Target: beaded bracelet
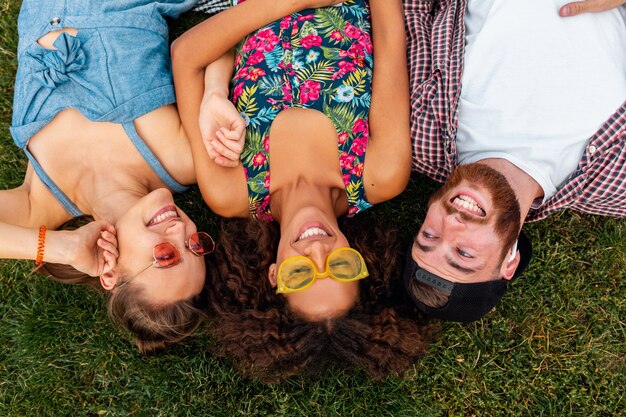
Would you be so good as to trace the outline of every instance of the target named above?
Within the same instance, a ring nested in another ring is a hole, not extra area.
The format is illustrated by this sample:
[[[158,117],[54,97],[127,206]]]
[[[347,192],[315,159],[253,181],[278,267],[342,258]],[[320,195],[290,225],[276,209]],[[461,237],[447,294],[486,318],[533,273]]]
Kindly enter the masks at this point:
[[[37,252],[35,262],[35,266],[38,267],[42,265],[43,263],[44,250],[45,246],[46,227],[45,225],[41,225],[39,229],[38,241]]]

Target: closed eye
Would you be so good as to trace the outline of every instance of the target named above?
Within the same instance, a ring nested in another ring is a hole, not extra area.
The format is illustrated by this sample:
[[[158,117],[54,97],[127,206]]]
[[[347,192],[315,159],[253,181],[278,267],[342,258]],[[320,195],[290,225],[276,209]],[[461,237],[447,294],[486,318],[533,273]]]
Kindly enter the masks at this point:
[[[457,253],[462,257],[470,259],[473,259],[474,257],[468,253],[460,249],[457,249]]]

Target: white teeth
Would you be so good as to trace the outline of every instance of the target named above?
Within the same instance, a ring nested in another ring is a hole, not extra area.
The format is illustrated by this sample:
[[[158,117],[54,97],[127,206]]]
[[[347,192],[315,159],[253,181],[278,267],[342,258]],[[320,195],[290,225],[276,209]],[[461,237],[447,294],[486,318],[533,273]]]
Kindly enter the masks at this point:
[[[478,204],[475,200],[468,196],[464,195],[460,195],[455,197],[452,204],[462,207],[479,215],[484,216],[485,212]]]
[[[171,217],[177,217],[178,215],[176,211],[175,210],[171,210],[160,214],[152,219],[150,223],[151,224],[156,224],[161,222]]]
[[[304,239],[308,238],[312,236],[328,236],[328,235],[323,229],[316,227],[310,227],[312,228],[307,229],[299,236],[298,241]]]

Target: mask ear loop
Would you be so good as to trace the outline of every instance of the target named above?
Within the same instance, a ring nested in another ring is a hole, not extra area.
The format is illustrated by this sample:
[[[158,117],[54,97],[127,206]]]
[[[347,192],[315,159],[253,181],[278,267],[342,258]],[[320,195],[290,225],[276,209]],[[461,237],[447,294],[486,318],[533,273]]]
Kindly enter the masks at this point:
[[[507,261],[508,262],[510,262],[514,260],[517,252],[518,241],[517,239],[511,249],[511,254]]]

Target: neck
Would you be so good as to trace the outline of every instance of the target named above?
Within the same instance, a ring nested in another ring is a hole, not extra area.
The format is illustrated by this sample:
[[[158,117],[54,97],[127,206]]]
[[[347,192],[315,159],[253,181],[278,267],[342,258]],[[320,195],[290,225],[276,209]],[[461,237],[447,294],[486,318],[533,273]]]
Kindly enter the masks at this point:
[[[113,188],[108,191],[104,191],[97,193],[93,193],[89,198],[92,216],[97,220],[105,220],[111,224],[115,225],[120,218],[135,204],[143,197],[148,194],[149,190],[137,188],[138,189],[122,188]]]
[[[523,223],[531,207],[534,200],[543,196],[543,189],[532,177],[512,163],[505,159],[497,158],[489,158],[477,161],[494,169],[504,175],[515,193],[520,206],[521,223]]]
[[[282,187],[271,194],[271,209],[273,216],[278,223],[282,225],[289,224],[291,220],[298,211],[306,207],[314,207],[329,216],[327,217],[336,219],[341,214],[340,201],[341,192],[346,193],[342,190],[338,190],[331,187],[312,183],[302,179],[287,186]]]

